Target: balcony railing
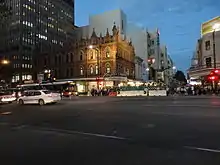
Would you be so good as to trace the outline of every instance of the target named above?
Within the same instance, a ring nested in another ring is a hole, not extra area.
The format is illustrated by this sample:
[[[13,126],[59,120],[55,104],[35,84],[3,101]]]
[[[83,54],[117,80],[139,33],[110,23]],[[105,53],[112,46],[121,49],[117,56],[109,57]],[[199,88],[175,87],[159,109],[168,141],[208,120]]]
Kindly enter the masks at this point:
[[[214,69],[214,66],[213,63],[211,67],[207,67],[206,65],[200,65],[192,66],[187,70],[189,71],[193,71],[191,72],[195,71],[204,70],[209,70]],[[220,68],[220,63],[216,63],[216,67],[219,68]]]

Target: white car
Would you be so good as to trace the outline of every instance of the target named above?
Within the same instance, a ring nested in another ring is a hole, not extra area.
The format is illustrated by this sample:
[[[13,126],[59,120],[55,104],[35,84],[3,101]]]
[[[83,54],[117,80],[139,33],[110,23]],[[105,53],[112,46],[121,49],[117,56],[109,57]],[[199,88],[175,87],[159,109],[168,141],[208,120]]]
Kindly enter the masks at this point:
[[[9,92],[0,92],[0,103],[10,103],[16,100],[16,97],[12,94]]]
[[[25,104],[37,104],[42,105],[50,103],[56,103],[61,100],[61,97],[59,93],[52,93],[51,91],[45,90],[27,90],[29,91],[25,91],[22,96],[18,98],[18,104],[22,105]]]

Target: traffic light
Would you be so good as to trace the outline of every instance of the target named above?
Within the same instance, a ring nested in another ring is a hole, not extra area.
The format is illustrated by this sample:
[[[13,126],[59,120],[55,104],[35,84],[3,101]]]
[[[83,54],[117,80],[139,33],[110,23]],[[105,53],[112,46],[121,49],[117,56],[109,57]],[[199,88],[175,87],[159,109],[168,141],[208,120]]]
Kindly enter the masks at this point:
[[[214,69],[214,73],[219,74],[220,74],[220,71],[216,69],[215,71]]]
[[[209,81],[218,81],[220,76],[220,70],[216,69],[214,70],[212,70],[208,76],[209,77],[207,77]]]
[[[218,77],[216,76],[208,76],[208,80],[214,81],[218,80]]]

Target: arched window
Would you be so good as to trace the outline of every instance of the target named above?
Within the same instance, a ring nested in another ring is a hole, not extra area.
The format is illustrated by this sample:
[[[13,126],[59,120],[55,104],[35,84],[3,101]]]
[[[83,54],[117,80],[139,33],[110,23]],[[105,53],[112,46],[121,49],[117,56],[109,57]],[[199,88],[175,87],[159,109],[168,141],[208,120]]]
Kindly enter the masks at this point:
[[[90,74],[93,74],[94,72],[94,70],[92,66],[90,68]]]
[[[110,51],[108,47],[106,50],[106,58],[110,58]]]
[[[80,75],[83,75],[84,74],[83,67],[80,67]]]
[[[98,65],[96,65],[95,68],[95,74],[98,74],[99,72]]]
[[[93,55],[93,51],[91,49],[90,54],[90,59],[92,60],[94,58]]]
[[[84,60],[83,59],[83,52],[81,50],[80,55],[80,61]]]
[[[73,54],[74,53],[70,53],[70,56],[71,60],[69,61],[73,62],[73,57],[74,59]]]
[[[106,73],[111,73],[111,68],[109,64],[107,64],[106,67]]]
[[[95,56],[97,60],[98,57],[98,50],[95,50]]]
[[[66,76],[69,77],[69,67],[66,71]]]

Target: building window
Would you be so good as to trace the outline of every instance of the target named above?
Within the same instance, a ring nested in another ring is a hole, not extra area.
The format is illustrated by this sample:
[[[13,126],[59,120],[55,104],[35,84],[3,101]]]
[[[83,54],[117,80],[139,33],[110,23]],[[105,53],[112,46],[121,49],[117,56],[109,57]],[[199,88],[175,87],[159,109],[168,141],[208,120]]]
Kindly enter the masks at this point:
[[[66,63],[70,62],[69,61],[69,57],[67,53],[66,58]]]
[[[92,66],[90,68],[90,74],[93,74],[94,72],[94,70]]]
[[[205,48],[206,50],[210,50],[210,41],[206,41],[205,44]]]
[[[97,60],[98,58],[98,50],[95,50],[95,56]]]
[[[71,62],[73,62],[73,57],[74,59],[73,54],[73,53],[70,53]]]
[[[152,40],[151,43],[152,47],[154,44],[154,40]]]
[[[73,76],[73,68],[71,68],[70,72],[70,76]]]
[[[109,49],[107,49],[106,54],[106,58],[110,58],[110,53]]]
[[[95,74],[98,74],[98,65],[96,65],[95,68]]]
[[[121,24],[122,32],[124,31],[124,22],[125,21],[121,20]]]
[[[66,72],[66,76],[69,77],[69,69],[67,69]]]
[[[80,75],[83,75],[83,68],[80,68]]]
[[[111,68],[109,64],[107,64],[106,67],[106,73],[111,73]]]
[[[80,55],[80,61],[84,60],[83,59],[83,52],[81,52]]]
[[[211,57],[209,57],[205,59],[206,63],[206,67],[209,68],[213,67],[212,66],[212,62],[211,59],[212,61]]]
[[[129,69],[127,67],[126,72],[127,73],[125,74],[130,75]]]
[[[93,57],[93,51],[90,51],[90,58],[92,61]]]

